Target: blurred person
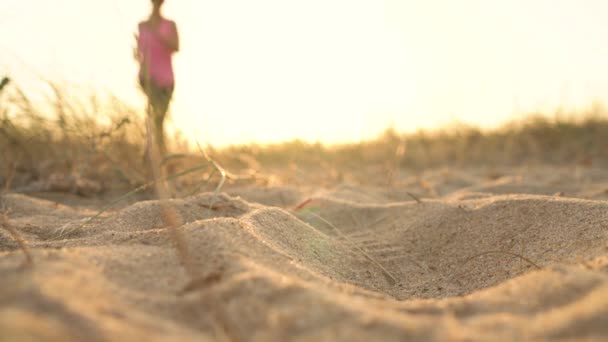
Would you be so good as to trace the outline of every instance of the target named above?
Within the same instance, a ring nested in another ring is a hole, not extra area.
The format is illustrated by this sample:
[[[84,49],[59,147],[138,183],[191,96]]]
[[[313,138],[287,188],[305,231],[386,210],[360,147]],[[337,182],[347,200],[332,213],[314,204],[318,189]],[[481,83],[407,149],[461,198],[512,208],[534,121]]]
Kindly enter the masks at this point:
[[[164,156],[167,152],[164,133],[164,122],[174,90],[175,82],[172,61],[173,54],[179,51],[179,39],[177,27],[175,22],[164,17],[161,11],[164,0],[151,0],[152,11],[149,17],[138,25],[138,32],[135,37],[137,46],[135,56],[140,65],[139,76],[139,83],[148,100],[147,117],[147,147],[148,157],[151,148],[156,147],[159,155]]]

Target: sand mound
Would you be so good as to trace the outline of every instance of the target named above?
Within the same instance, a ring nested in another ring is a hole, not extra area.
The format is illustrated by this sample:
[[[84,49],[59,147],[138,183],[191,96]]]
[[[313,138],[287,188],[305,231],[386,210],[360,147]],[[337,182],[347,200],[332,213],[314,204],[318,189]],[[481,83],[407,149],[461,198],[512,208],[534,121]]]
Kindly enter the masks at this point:
[[[163,223],[157,201],[140,202],[87,221],[95,212],[20,195],[3,195],[1,204],[9,210],[9,223],[23,235],[34,252],[35,268],[22,268],[23,257],[10,235],[0,232],[0,340],[284,340],[475,340],[602,339],[608,336],[608,203],[601,201],[530,194],[504,194],[495,188],[463,181],[461,189],[418,198],[409,187],[380,187],[343,185],[306,196],[303,190],[281,188],[229,190],[235,196],[206,194],[169,202],[184,222],[179,229],[185,236],[198,276],[190,280],[178,261],[168,229]]]
[[[227,194],[236,197],[240,197],[249,202],[262,204],[268,206],[287,207],[296,205],[302,198],[302,192],[296,188],[290,187],[266,187],[251,186],[247,187],[237,187],[226,190]]]

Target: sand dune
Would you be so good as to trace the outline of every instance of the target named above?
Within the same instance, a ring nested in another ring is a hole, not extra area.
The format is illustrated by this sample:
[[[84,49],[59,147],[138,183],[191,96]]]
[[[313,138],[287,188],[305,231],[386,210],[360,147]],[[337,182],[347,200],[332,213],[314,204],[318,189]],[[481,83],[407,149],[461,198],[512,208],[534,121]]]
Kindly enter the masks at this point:
[[[21,233],[34,253],[35,267],[22,268],[23,256],[8,233],[0,229],[0,340],[145,340],[358,340],[438,340],[602,340],[608,338],[608,203],[603,200],[608,176],[598,172],[567,172],[543,178],[541,168],[522,175],[512,173],[489,178],[471,171],[461,173],[441,171],[412,176],[393,186],[343,184],[320,190],[286,187],[231,187],[217,198],[208,193],[170,202],[182,218],[182,230],[199,276],[192,281],[179,263],[156,201],[139,202],[87,221],[96,211],[19,194],[3,194],[2,203],[9,211],[10,224]]]

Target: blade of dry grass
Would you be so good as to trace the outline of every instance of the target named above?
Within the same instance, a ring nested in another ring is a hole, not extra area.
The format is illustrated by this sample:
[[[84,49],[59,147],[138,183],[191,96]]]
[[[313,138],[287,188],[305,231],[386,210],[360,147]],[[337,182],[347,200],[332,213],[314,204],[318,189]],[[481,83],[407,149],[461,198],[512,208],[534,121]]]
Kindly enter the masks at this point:
[[[487,251],[472,256],[466,259],[461,265],[464,265],[468,263],[474,259],[483,256],[493,254],[498,254],[509,255],[520,259],[524,261],[538,269],[542,269],[540,266],[528,258],[519,254],[511,252],[503,251]]]
[[[211,163],[220,174],[221,179],[214,191],[214,194],[210,201],[209,206],[209,213],[213,205],[217,200],[218,195],[226,180],[227,174],[225,170],[214,160],[209,156],[207,152],[203,148],[197,140],[197,146],[202,156],[210,163]]]
[[[397,284],[398,282],[397,278],[389,271],[360,247],[347,236],[338,228],[333,224],[324,218],[317,214],[312,212],[308,212],[306,213],[320,220],[329,226],[343,239],[348,242],[348,244],[367,259],[371,263],[380,269],[387,279],[393,285]]]
[[[3,209],[0,213],[0,227],[8,231],[11,236],[17,243],[19,247],[25,255],[25,261],[24,266],[33,266],[33,257],[26,242],[16,229],[10,225],[8,214],[7,210]]]
[[[187,193],[187,195],[188,197],[196,195],[198,193],[199,193],[203,186],[207,185],[210,182],[216,171],[215,168],[209,175],[206,180],[203,181],[197,184],[191,192]]]
[[[147,127],[148,151],[148,155],[153,176],[153,182],[161,208],[161,215],[170,235],[177,253],[180,263],[185,270],[189,277],[190,282],[199,277],[199,272],[194,263],[184,234],[180,229],[183,222],[177,210],[173,207],[169,201],[171,196],[167,182],[169,177],[166,176],[162,164],[163,157],[159,146],[155,139],[153,123],[149,115],[146,121]],[[179,174],[183,175],[188,174],[188,172],[180,172]],[[208,163],[200,167],[208,167]],[[151,112],[151,106],[147,110]]]
[[[405,193],[419,204],[423,203],[422,202],[418,197],[413,194],[409,192],[407,192]]]
[[[88,218],[83,224],[84,226],[97,218],[105,212],[127,198],[135,194],[146,190],[160,182],[164,182],[176,179],[186,175],[194,173],[208,168],[211,166],[208,164],[203,164],[174,174],[158,180],[154,180],[140,186],[118,197],[110,202],[101,209],[94,215]]]

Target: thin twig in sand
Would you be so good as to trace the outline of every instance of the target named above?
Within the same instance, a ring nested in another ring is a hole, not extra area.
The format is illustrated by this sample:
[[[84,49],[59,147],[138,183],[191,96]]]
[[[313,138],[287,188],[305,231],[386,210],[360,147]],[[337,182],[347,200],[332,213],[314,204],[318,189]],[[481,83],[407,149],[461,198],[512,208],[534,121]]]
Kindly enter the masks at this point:
[[[209,214],[213,205],[217,199],[219,192],[223,186],[226,180],[227,173],[216,161],[212,159],[202,147],[197,140],[197,146],[203,157],[210,163],[211,163],[220,174],[221,179],[214,191],[214,194],[210,201],[209,206]]]
[[[186,194],[186,197],[190,197],[195,195],[199,193],[203,187],[203,186],[207,185],[215,174],[216,170],[214,170],[216,169],[212,170],[210,174],[208,175],[206,180],[204,180],[194,187],[194,190],[193,190]]]
[[[519,254],[505,251],[485,251],[487,252],[480,253],[470,257],[465,260],[461,265],[462,266],[466,264],[472,260],[478,257],[491,254],[503,254],[513,256],[525,261],[538,269],[542,269],[541,267],[531,260]]]
[[[232,173],[228,171],[219,164],[216,160],[212,159],[206,151],[205,151],[197,140],[197,146],[203,157],[210,163],[211,163],[220,174],[221,179],[214,191],[214,195],[211,200],[209,206],[211,208],[217,199],[220,191],[223,186],[228,179],[233,180],[238,180],[255,179],[256,174],[243,175],[239,175]]]
[[[173,180],[186,175],[192,173],[206,169],[211,166],[208,164],[203,164],[177,173],[163,178],[158,180],[151,181],[132,190],[120,196],[113,200],[101,209],[94,215],[88,218],[82,225],[86,225],[117,204],[130,196],[145,190],[159,183],[168,181]]]
[[[7,211],[3,211],[0,215],[0,228],[4,228],[5,230],[9,232],[12,237],[17,243],[24,254],[26,258],[25,262],[25,266],[33,266],[33,258],[28,246],[23,238],[16,229],[9,224],[8,219]]]
[[[314,199],[310,198],[306,200],[297,205],[293,210],[295,211],[299,211],[300,210],[313,201],[313,200]]]
[[[23,252],[26,258],[24,266],[33,266],[33,258],[28,246],[26,242],[16,229],[10,225],[8,217],[8,209],[4,207],[3,203],[0,213],[0,227],[8,231],[11,236],[17,243],[19,247]],[[4,185],[4,189],[0,192],[0,196],[9,191],[11,187],[14,177],[16,173],[16,167],[17,165],[14,161],[13,163]]]
[[[474,259],[483,256],[493,254],[500,254],[507,255],[519,258],[521,260],[525,261],[531,265],[532,265],[538,269],[542,269],[540,266],[528,258],[525,257],[516,253],[504,251],[487,251],[485,252],[479,253],[468,258],[460,264],[461,267],[465,265]],[[462,283],[456,278],[463,272],[457,271],[449,277],[449,281],[456,281],[458,285],[462,287]]]
[[[418,197],[409,192],[406,192],[406,194],[416,201],[419,204],[423,203],[422,202]]]
[[[319,215],[312,212],[307,213],[317,218],[328,225],[335,230],[338,235],[346,241],[355,249],[359,252],[370,262],[379,268],[381,271],[387,278],[392,285],[397,284],[398,280],[384,267],[361,248],[355,243],[351,240],[338,228],[333,224]]]
[[[187,242],[183,232],[179,229],[183,222],[177,210],[173,207],[169,201],[170,197],[169,189],[167,183],[169,177],[166,176],[161,164],[161,155],[158,143],[152,133],[154,128],[149,117],[147,121],[148,135],[148,154],[153,176],[153,182],[161,208],[161,215],[176,249],[180,263],[184,268],[191,280],[197,278],[197,270],[194,265],[193,260],[190,254]],[[186,174],[182,172],[179,174]]]
[[[227,175],[226,171],[215,161],[211,159],[210,160],[211,162],[218,171],[220,173],[221,179],[219,183],[214,191],[214,197],[213,195],[212,200],[210,203],[210,207],[212,207],[218,196],[221,189],[225,183]]]

